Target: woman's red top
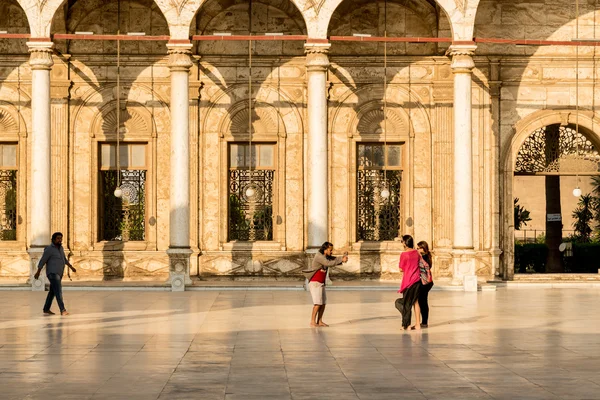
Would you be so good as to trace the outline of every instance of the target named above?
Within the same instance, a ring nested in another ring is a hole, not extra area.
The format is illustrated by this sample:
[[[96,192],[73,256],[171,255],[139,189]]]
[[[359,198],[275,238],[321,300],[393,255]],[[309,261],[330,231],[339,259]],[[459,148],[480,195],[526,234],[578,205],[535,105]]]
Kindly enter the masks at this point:
[[[399,292],[403,293],[407,289],[420,280],[419,260],[420,256],[419,251],[412,249],[401,253],[399,264],[399,268],[403,271],[403,276]]]

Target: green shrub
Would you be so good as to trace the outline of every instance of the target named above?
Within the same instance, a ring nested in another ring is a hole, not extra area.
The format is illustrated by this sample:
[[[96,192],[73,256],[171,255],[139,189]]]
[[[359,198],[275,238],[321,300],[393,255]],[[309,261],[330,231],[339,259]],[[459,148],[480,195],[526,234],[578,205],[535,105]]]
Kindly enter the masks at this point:
[[[534,272],[541,273],[545,272],[545,265],[548,253],[548,249],[545,244],[535,243],[525,243],[521,244],[516,244],[514,253],[515,257],[515,262],[514,267],[516,273],[532,273]]]
[[[600,268],[600,243],[573,243],[573,257],[568,262],[569,272],[576,273],[598,273],[598,269]]]
[[[600,266],[600,243],[596,242],[589,243],[573,242],[572,257],[564,257],[565,265],[565,272],[570,273],[597,273]],[[515,243],[515,273],[544,273],[546,260],[548,253],[548,249],[545,244],[535,243]]]

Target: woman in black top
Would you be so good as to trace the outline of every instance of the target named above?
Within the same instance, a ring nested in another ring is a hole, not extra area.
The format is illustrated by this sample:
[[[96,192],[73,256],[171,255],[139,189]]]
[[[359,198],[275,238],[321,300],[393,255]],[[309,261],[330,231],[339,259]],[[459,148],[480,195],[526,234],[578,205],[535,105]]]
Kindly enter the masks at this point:
[[[431,289],[433,285],[433,282],[422,286],[419,292],[418,302],[420,307],[422,318],[421,323],[421,327],[426,328],[428,327],[429,306],[428,305],[428,294]],[[424,260],[432,268],[432,259],[427,242],[425,241],[421,241],[417,244],[417,248]]]

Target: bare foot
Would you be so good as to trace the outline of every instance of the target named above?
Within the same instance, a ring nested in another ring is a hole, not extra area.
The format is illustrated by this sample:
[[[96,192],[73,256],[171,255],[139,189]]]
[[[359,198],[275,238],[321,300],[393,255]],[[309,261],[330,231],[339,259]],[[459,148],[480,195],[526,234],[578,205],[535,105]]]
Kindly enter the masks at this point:
[[[421,330],[421,329],[420,325],[416,325],[418,326],[411,326],[410,330]]]
[[[322,322],[319,322],[318,326],[323,327],[328,327],[329,325],[321,321]]]
[[[316,323],[312,322],[310,323],[310,327],[318,327],[318,325]]]
[[[63,311],[62,310],[61,315],[64,316],[70,315],[68,311],[67,313],[66,309],[65,311]]]

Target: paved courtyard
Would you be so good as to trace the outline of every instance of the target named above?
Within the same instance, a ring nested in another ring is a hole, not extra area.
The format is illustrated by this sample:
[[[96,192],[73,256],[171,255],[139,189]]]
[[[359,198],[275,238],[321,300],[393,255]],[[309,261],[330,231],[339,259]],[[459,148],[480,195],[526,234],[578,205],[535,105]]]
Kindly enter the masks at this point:
[[[308,293],[299,291],[151,292],[65,291],[66,306],[73,315],[44,317],[41,313],[45,293],[0,290],[0,398],[7,399],[447,399],[600,399],[600,313],[600,291],[592,289],[500,289],[496,292],[469,293],[434,291],[430,294],[431,309],[430,328],[422,332],[401,332],[401,321],[393,303],[397,295],[392,291],[331,291],[324,320],[332,326],[316,329],[308,327],[311,306]]]

